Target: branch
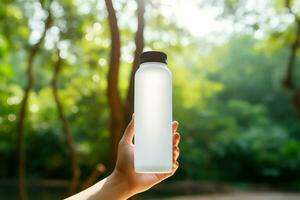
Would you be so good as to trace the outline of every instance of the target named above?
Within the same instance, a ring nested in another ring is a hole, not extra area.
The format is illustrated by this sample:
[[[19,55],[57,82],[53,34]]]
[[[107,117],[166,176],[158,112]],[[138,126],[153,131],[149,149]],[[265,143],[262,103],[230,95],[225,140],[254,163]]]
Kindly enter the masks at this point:
[[[31,91],[34,79],[33,74],[33,62],[36,56],[40,49],[40,47],[44,40],[46,35],[47,30],[49,29],[52,23],[52,15],[50,9],[48,9],[48,16],[45,21],[45,27],[43,31],[42,35],[37,43],[30,48],[28,55],[26,75],[27,75],[27,83],[25,87],[24,95],[21,102],[20,112],[19,115],[16,130],[17,128],[17,136],[16,149],[18,168],[18,182],[17,187],[18,195],[20,200],[25,200],[27,199],[27,195],[25,187],[25,172],[26,160],[24,142],[24,126],[26,115],[27,106],[30,92]]]
[[[134,57],[131,74],[128,88],[126,100],[124,104],[125,121],[125,125],[129,123],[131,116],[134,111],[133,105],[134,103],[134,76],[136,71],[137,71],[139,63],[139,57],[143,50],[144,46],[144,28],[145,24],[144,21],[145,5],[144,0],[136,0],[138,5],[137,10],[137,29],[135,37],[135,44],[136,48],[135,50]]]
[[[78,160],[78,156],[75,145],[73,140],[72,133],[70,126],[66,118],[61,101],[58,94],[57,89],[57,81],[59,76],[60,70],[63,64],[63,61],[59,54],[60,54],[60,52],[57,48],[57,60],[54,66],[53,76],[52,81],[52,90],[55,102],[57,107],[58,115],[62,125],[65,139],[69,153],[70,163],[71,161],[71,167],[72,177],[69,190],[70,195],[74,195],[77,191],[80,178],[80,169]]]

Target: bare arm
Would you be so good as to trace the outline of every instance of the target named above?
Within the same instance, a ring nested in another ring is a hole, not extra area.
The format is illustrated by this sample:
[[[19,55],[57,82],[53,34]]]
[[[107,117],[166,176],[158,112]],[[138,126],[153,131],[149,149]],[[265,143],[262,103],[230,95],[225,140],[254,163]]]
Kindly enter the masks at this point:
[[[104,199],[119,200],[123,200],[129,198],[129,197],[134,194],[130,194],[129,189],[129,188],[126,181],[125,181],[118,175],[114,172],[109,176],[83,191],[77,194],[66,199],[67,200],[99,200]]]
[[[79,193],[66,199],[67,200],[107,200],[105,199],[114,200],[122,200],[127,199],[132,196],[138,193],[145,191],[149,189],[163,180],[173,175],[179,166],[177,160],[179,155],[179,151],[178,144],[180,140],[180,136],[178,132],[176,132],[178,127],[178,122],[172,122],[173,138],[173,169],[171,173],[159,174],[146,174],[136,173],[134,170],[134,145],[132,142],[134,134],[134,120],[132,119],[127,128],[119,144],[118,151],[118,156],[117,160],[116,167],[111,175],[104,179],[100,181],[94,185]]]

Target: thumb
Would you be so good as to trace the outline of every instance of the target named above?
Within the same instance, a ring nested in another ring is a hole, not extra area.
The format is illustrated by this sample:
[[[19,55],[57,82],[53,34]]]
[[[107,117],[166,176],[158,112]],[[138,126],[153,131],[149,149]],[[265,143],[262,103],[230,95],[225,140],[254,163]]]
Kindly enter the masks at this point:
[[[134,135],[134,115],[133,113],[131,120],[126,129],[123,136],[123,139],[126,143],[131,144],[132,144],[132,142]]]

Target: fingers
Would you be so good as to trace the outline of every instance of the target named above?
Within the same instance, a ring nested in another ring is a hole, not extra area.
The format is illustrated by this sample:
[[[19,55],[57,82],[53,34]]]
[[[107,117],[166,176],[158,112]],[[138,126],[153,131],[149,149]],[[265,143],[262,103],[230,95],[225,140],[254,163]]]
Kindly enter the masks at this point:
[[[172,124],[172,131],[173,133],[176,132],[177,128],[178,128],[179,124],[177,121],[173,121]]]
[[[180,154],[180,150],[178,146],[178,145],[180,141],[180,135],[177,131],[179,124],[177,121],[175,121],[172,123],[173,137],[173,169],[171,173],[166,177],[168,177],[174,174],[178,168],[179,166],[179,164],[177,160]]]
[[[179,156],[180,152],[179,148],[177,146],[173,147],[176,149],[174,150],[173,151],[173,162],[172,171],[170,176],[171,176],[175,173],[179,166],[179,162],[177,160]]]
[[[175,132],[173,136],[173,162],[177,160],[178,156],[179,156],[180,150],[178,146],[178,145],[180,141],[180,134],[177,132]]]
[[[132,144],[133,139],[134,135],[134,115],[133,113],[131,120],[126,129],[123,135],[123,136],[122,140],[127,143],[130,144]]]
[[[180,154],[180,150],[178,146],[178,145],[180,141],[180,134],[178,132],[174,132],[173,139],[173,169],[171,175],[173,175],[175,173],[179,166],[179,162],[177,160]],[[176,129],[177,131],[177,127],[178,127],[177,125]]]
[[[177,170],[179,166],[179,163],[177,161],[173,161],[172,170],[170,173],[156,174],[157,180],[158,178],[157,182],[160,182],[175,174],[175,173]]]
[[[173,148],[173,162],[177,161],[178,157],[179,157],[180,151],[179,147],[175,146]]]
[[[173,146],[178,146],[178,145],[180,141],[180,134],[177,132],[175,132],[173,136]]]
[[[134,135],[134,115],[133,113],[132,118],[125,131],[123,136],[122,140],[129,144],[132,144],[132,142]],[[176,121],[173,121],[172,124],[172,133],[173,131],[174,135],[179,135],[178,134],[176,131],[179,125],[180,124]],[[179,140],[177,140],[179,139],[173,139],[173,141],[175,140],[177,143],[178,145]],[[177,138],[179,136],[176,136],[176,138]],[[180,138],[180,135],[179,137]]]
[[[176,160],[173,164],[172,176],[175,172],[176,172],[179,167],[179,162],[177,161]]]
[[[179,162],[177,160],[180,154],[180,150],[178,146],[178,145],[180,141],[180,134],[177,132],[176,131],[178,127],[178,122],[174,121],[172,124],[173,136],[173,160],[172,171],[169,173],[160,174],[156,174],[156,176],[158,180],[158,182],[162,181],[171,176],[176,172],[179,166]]]
[[[167,177],[169,177],[173,175],[173,173],[174,175],[177,170],[179,166],[179,162],[175,160],[173,160],[172,171],[170,174],[169,172]]]
[[[176,132],[174,135],[173,146],[173,160],[172,171],[170,173],[158,174],[156,175],[159,180],[159,182],[173,175],[177,170],[179,166],[179,162],[177,160],[180,154],[180,150],[178,146],[177,146],[180,140],[180,136],[179,133]]]

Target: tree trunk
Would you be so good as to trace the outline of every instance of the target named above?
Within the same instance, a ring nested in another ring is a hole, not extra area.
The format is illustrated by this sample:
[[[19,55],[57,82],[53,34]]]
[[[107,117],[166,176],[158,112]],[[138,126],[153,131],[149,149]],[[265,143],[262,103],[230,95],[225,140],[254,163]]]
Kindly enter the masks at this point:
[[[31,91],[34,79],[33,74],[33,62],[39,50],[41,45],[44,40],[47,30],[50,28],[52,21],[51,13],[49,9],[48,13],[48,17],[46,19],[45,23],[45,27],[42,35],[38,42],[29,50],[29,52],[27,64],[27,84],[25,88],[24,95],[22,99],[21,104],[20,111],[16,128],[17,132],[16,150],[18,169],[18,181],[17,186],[18,196],[20,200],[26,200],[27,198],[27,194],[25,185],[25,174],[26,158],[25,154],[24,133],[24,127],[28,102],[29,96],[30,91]]]
[[[145,5],[144,0],[136,0],[137,2],[137,30],[135,36],[135,44],[136,48],[135,50],[133,63],[131,72],[129,84],[126,99],[124,105],[124,124],[125,126],[130,122],[131,116],[134,111],[134,76],[136,71],[137,71],[139,63],[139,56],[142,52],[144,47],[144,21]]]
[[[294,82],[294,77],[293,75],[296,62],[297,54],[297,50],[299,49],[300,43],[300,19],[296,13],[294,13],[291,7],[291,3],[290,0],[286,0],[285,3],[286,8],[288,9],[289,13],[293,15],[295,19],[296,28],[295,39],[291,46],[289,58],[287,65],[287,69],[285,77],[283,81],[283,85],[289,90],[293,93],[292,101],[297,111],[300,113],[300,88],[296,88],[296,84]]]
[[[110,54],[109,69],[107,79],[108,86],[107,87],[107,94],[110,111],[110,125],[109,127],[111,135],[111,153],[109,165],[109,170],[112,170],[115,164],[117,153],[117,149],[118,143],[122,135],[123,127],[124,127],[123,122],[123,114],[122,105],[118,88],[118,80],[121,50],[120,35],[119,29],[118,27],[116,14],[111,0],[105,0],[106,7],[108,12],[108,19],[110,31],[111,39],[111,47]]]
[[[52,90],[57,109],[59,118],[61,122],[63,129],[65,140],[69,153],[69,157],[71,164],[71,168],[72,176],[69,188],[69,194],[71,195],[75,194],[78,190],[78,187],[80,179],[80,168],[78,160],[78,156],[75,145],[73,139],[71,129],[64,113],[63,107],[57,91],[57,81],[61,67],[63,63],[63,61],[59,55],[59,49],[57,55],[58,59],[54,66],[54,69],[52,83]]]

